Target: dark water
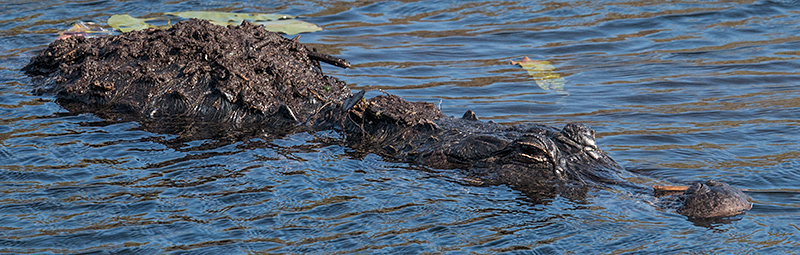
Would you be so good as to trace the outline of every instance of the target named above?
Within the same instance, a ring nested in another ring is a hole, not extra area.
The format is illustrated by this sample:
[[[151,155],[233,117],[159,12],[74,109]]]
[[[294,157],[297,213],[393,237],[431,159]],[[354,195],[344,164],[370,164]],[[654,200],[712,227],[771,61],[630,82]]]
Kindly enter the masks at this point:
[[[413,1],[391,2],[347,1],[290,1],[207,3],[200,1],[5,1],[0,7],[0,253],[299,253],[333,254],[348,253],[557,253],[570,254],[671,253],[770,254],[797,253],[800,245],[800,148],[800,1],[587,1],[530,2],[526,1]],[[137,123],[105,124],[97,116],[69,114],[46,96],[33,96],[31,81],[18,71],[36,51],[55,39],[55,33],[72,20],[104,21],[112,14],[148,15],[189,10],[281,13],[306,16],[302,19],[323,26],[326,30],[302,35],[300,41],[349,60],[355,67],[345,70],[326,65],[325,71],[348,82],[354,89],[379,88],[412,100],[436,103],[447,115],[459,115],[471,108],[483,119],[509,124],[531,122],[561,126],[569,122],[584,122],[598,131],[598,145],[627,168],[637,173],[628,180],[644,184],[683,183],[714,178],[748,190],[754,210],[725,222],[699,223],[655,206],[652,196],[620,189],[598,190],[581,202],[558,197],[546,204],[531,204],[524,195],[505,186],[479,187],[461,185],[457,171],[440,171],[384,161],[378,156],[352,157],[347,148],[315,145],[312,134],[299,134],[273,141],[254,140],[214,147],[215,141],[197,141],[175,150],[162,144],[172,136],[137,130]],[[563,90],[543,90],[525,70],[508,63],[524,56],[549,62],[565,85]]]

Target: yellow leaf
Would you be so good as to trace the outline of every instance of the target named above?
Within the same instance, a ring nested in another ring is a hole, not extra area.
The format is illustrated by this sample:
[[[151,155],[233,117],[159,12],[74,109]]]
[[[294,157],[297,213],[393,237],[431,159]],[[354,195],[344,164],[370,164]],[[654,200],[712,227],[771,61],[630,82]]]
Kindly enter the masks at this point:
[[[92,37],[109,35],[113,34],[113,31],[102,27],[101,25],[91,22],[85,22],[81,21],[73,24],[69,29],[62,31],[58,32],[59,36],[58,39],[62,39],[74,36]]]
[[[565,80],[553,70],[555,69],[548,61],[532,60],[526,56],[521,61],[509,61],[513,65],[518,65],[527,71],[530,76],[532,76],[539,87],[545,90],[564,90]]]

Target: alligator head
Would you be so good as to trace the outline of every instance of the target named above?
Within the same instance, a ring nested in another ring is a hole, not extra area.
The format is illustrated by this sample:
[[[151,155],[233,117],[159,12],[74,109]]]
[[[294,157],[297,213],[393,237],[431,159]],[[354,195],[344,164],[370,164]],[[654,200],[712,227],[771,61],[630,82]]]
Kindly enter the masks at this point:
[[[748,196],[743,193],[740,189],[733,187],[725,183],[712,180],[709,180],[704,183],[695,183],[680,196],[683,203],[677,210],[680,214],[694,218],[703,218],[724,217],[737,215],[752,208],[752,203],[748,202]]]
[[[555,184],[559,188],[558,194],[570,197],[580,197],[580,192],[585,192],[585,189],[576,189],[576,187],[600,187],[608,185],[625,186],[633,188],[641,188],[637,185],[626,181],[620,176],[622,168],[595,144],[595,131],[585,125],[578,123],[570,123],[560,130],[553,130],[530,132],[519,137],[510,144],[516,150],[502,150],[508,157],[521,164],[510,164],[514,167],[502,166],[500,178],[506,183],[511,184],[527,193],[531,188],[540,190],[543,186]],[[696,183],[677,198],[680,206],[676,209],[680,214],[698,219],[734,216],[751,209],[752,205],[745,194],[739,189],[722,182],[710,180],[703,183]],[[543,194],[537,191],[533,194]]]
[[[595,140],[595,131],[585,125],[578,123],[571,123],[559,129],[537,125],[511,127],[497,136],[494,148],[499,148],[487,158],[477,163],[488,162],[484,164],[471,164],[470,167],[480,166],[486,168],[489,173],[487,183],[510,185],[530,196],[545,198],[560,195],[571,198],[582,198],[593,187],[601,187],[611,184],[620,184],[625,182],[618,174],[624,169],[620,166],[597,146]]]

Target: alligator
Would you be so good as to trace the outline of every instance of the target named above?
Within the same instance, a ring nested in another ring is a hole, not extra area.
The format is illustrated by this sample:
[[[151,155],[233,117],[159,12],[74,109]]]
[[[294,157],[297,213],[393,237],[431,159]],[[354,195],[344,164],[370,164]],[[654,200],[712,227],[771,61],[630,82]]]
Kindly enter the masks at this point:
[[[290,39],[245,21],[242,25],[223,27],[200,20],[178,22],[169,29],[151,29],[98,38],[71,37],[57,40],[33,58],[22,70],[38,84],[37,93],[55,95],[56,102],[71,112],[89,112],[111,121],[138,121],[144,129],[158,133],[176,134],[180,139],[222,138],[243,139],[250,136],[277,137],[299,132],[334,130],[342,134],[341,144],[366,153],[375,153],[388,160],[421,165],[436,169],[460,169],[478,185],[508,185],[537,200],[549,199],[559,195],[567,197],[580,196],[593,189],[620,186],[649,189],[626,181],[619,176],[626,171],[596,145],[594,130],[583,124],[571,123],[559,128],[535,124],[504,125],[480,120],[474,112],[468,111],[461,117],[447,117],[431,103],[407,101],[395,95],[385,94],[367,98],[364,89],[354,94],[346,84],[334,77],[324,75],[319,61],[343,68],[349,67],[348,61],[318,52],[295,38]],[[677,212],[691,218],[732,217],[750,209],[752,205],[742,191],[724,183],[711,180],[704,183],[696,183],[681,194],[674,196]]]

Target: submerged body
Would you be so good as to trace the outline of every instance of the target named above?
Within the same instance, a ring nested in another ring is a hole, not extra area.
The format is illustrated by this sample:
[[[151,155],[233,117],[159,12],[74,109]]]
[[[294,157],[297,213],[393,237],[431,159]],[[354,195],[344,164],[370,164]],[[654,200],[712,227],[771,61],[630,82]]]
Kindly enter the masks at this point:
[[[152,132],[177,134],[181,140],[228,137],[242,138],[255,134],[281,135],[304,131],[335,129],[345,136],[344,145],[366,152],[376,153],[388,159],[446,169],[460,169],[484,183],[492,185],[505,184],[524,192],[536,200],[557,196],[578,197],[595,187],[629,184],[617,176],[623,169],[597,146],[592,128],[574,122],[561,129],[535,124],[509,126],[479,121],[474,113],[468,112],[461,118],[446,117],[433,104],[407,101],[391,94],[365,99],[363,91],[353,95],[344,83],[335,78],[323,75],[318,60],[346,66],[345,61],[316,52],[311,48],[246,22],[240,26],[223,28],[198,19],[179,23],[169,30],[148,30],[101,38],[73,37],[56,41],[22,70],[44,82],[43,91],[56,95],[58,102],[70,111],[91,112],[108,119],[140,121],[144,128]],[[684,193],[679,213],[692,217],[722,217],[738,214],[750,207],[745,194],[726,185],[709,182]]]

